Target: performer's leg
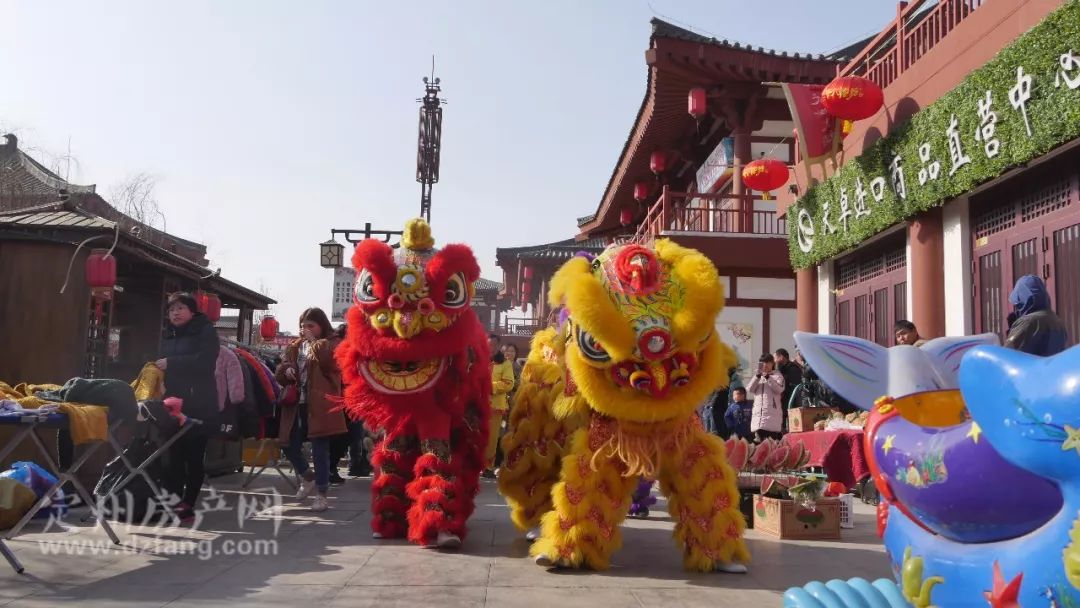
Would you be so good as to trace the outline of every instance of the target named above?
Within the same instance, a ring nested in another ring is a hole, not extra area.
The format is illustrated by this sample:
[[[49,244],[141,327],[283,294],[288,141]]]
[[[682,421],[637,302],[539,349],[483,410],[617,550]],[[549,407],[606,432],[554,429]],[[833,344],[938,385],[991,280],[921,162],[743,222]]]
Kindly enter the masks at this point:
[[[411,481],[414,467],[418,456],[418,442],[414,436],[404,434],[390,438],[383,436],[377,441],[372,456],[372,462],[377,472],[372,483],[373,504],[372,530],[378,538],[403,538],[407,532],[407,514],[410,504],[406,490],[407,484]]]
[[[590,449],[587,429],[580,429],[573,437],[569,454],[562,461],[561,480],[551,489],[554,509],[543,516],[541,537],[534,543],[530,552],[539,564],[548,567],[590,567],[596,569],[607,569],[610,557],[621,545],[621,535],[618,525],[626,518],[631,491],[637,482],[636,478],[624,477],[622,466],[607,458],[597,457],[593,470],[594,451]]]
[[[465,454],[451,452],[449,415],[437,410],[425,412],[418,429],[420,440],[420,455],[414,467],[414,479],[406,487],[408,495],[413,501],[408,513],[409,529],[408,538],[412,542],[428,546],[435,545],[444,548],[458,548],[465,534],[465,526],[475,486],[468,483],[464,477]]]
[[[649,513],[649,507],[655,504],[656,500],[651,493],[653,485],[653,480],[641,477],[632,495],[631,504],[628,515],[632,517],[648,517]]]
[[[685,568],[694,571],[709,571],[746,572],[742,565],[749,562],[750,556],[743,538],[745,522],[740,511],[735,472],[727,462],[722,441],[698,428],[680,451],[666,459],[660,475],[661,489],[668,497],[669,512],[676,522],[674,535],[683,551]]]

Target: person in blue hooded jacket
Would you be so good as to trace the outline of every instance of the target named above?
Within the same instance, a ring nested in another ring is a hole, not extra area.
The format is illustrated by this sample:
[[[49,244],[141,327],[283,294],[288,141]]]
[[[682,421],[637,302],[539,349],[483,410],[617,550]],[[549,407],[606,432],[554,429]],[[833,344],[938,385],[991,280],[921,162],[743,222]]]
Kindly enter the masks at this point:
[[[1035,275],[1026,275],[1018,279],[1008,299],[1015,309],[1010,315],[1010,327],[1005,346],[1025,353],[1042,356],[1050,356],[1061,352],[1066,349],[1068,342],[1068,334],[1066,326],[1051,309],[1049,295],[1043,281]]]

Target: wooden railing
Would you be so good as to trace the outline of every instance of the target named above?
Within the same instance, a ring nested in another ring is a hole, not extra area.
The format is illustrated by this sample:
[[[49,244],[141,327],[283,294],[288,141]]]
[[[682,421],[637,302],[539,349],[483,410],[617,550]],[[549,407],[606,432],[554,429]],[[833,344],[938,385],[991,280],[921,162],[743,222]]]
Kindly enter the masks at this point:
[[[988,0],[941,0],[921,16],[918,11],[926,4],[927,0],[915,0],[911,2],[899,2],[896,20],[872,40],[864,49],[841,70],[840,76],[854,75],[866,77],[884,89],[943,39],[962,21]]]
[[[503,319],[502,335],[519,335],[530,336],[543,328],[543,323],[538,319],[530,317],[512,317],[508,316]]]
[[[714,234],[737,234],[787,238],[786,219],[778,217],[775,211],[752,210],[753,199],[748,196],[744,210],[737,207],[738,200],[728,195],[698,195],[671,191],[665,188],[657,202],[651,207],[636,232],[634,240],[642,241],[673,232],[694,232]]]

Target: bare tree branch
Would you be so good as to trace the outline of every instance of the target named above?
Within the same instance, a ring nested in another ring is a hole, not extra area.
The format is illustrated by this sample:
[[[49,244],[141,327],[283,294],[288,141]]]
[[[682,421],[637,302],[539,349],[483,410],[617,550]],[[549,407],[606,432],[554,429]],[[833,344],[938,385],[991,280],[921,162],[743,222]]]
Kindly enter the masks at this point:
[[[157,200],[155,191],[158,178],[146,172],[140,172],[131,176],[124,181],[112,187],[109,192],[109,200],[113,206],[136,221],[151,228],[164,231],[166,223],[164,214]]]

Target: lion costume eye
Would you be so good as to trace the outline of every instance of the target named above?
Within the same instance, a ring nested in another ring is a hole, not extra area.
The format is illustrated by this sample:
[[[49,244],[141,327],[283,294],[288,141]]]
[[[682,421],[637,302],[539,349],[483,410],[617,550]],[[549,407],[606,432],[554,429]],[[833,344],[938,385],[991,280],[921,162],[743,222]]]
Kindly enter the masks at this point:
[[[584,356],[588,359],[595,362],[606,362],[610,360],[610,356],[596,339],[587,331],[578,328],[577,333],[577,340],[579,348]]]
[[[468,301],[468,292],[465,279],[463,274],[459,273],[450,277],[444,290],[443,301],[444,306],[451,308],[459,308],[464,306]]]
[[[363,303],[370,303],[377,302],[378,298],[375,292],[373,275],[366,269],[361,271],[360,275],[357,280],[355,290],[355,296],[358,302]]]

